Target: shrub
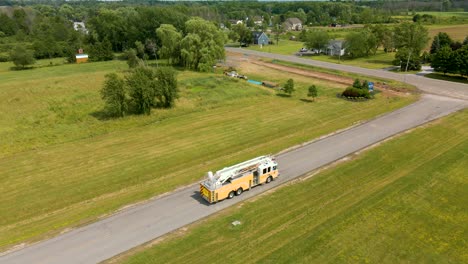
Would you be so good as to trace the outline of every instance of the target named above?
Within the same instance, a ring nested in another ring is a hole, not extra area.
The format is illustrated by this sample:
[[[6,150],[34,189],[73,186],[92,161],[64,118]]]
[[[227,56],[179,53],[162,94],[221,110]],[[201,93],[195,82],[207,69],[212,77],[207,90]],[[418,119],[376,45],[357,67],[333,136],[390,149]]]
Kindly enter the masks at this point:
[[[352,87],[359,89],[362,87],[361,84],[360,80],[359,79],[355,79],[353,83]]]
[[[363,98],[370,99],[371,97],[370,93],[365,89],[360,89],[353,87],[348,87],[344,92],[343,90],[342,96],[349,98]]]

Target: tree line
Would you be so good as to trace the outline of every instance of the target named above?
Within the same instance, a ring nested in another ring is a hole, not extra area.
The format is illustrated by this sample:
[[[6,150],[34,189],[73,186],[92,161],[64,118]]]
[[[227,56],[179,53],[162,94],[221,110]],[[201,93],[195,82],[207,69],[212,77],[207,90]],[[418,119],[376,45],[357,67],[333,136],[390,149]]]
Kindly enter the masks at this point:
[[[206,71],[210,70],[217,60],[224,58],[224,34],[215,23],[199,18],[191,18],[178,10],[167,7],[125,7],[114,9],[103,8],[95,10],[95,14],[89,17],[86,24],[87,31],[73,29],[69,14],[63,6],[52,12],[42,7],[35,11],[27,8],[18,8],[12,9],[12,18],[5,14],[0,14],[0,36],[16,43],[3,43],[3,47],[10,52],[9,58],[15,62],[22,60],[16,65],[22,68],[33,61],[24,49],[33,50],[34,59],[66,57],[70,62],[74,62],[77,50],[81,48],[88,54],[91,61],[102,61],[114,59],[114,53],[124,51],[131,57],[132,53],[136,53],[140,59],[167,59],[170,64],[177,64],[193,70]],[[2,47],[2,38],[0,38],[0,50]],[[35,12],[34,20],[31,14]]]
[[[461,42],[453,41],[447,33],[443,32],[439,32],[434,38],[432,43],[430,52],[431,54],[430,59],[431,63],[431,67],[433,67],[436,72],[459,74],[463,76],[468,76],[468,36]]]

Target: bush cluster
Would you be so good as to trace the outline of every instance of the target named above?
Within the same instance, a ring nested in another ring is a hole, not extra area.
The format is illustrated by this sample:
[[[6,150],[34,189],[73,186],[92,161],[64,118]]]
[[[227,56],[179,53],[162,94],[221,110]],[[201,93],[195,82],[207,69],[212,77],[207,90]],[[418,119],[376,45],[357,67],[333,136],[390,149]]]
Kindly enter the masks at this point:
[[[106,75],[106,80],[101,91],[101,96],[105,103],[105,111],[108,116],[118,117],[122,117],[129,113],[132,114],[150,114],[152,108],[170,108],[174,106],[174,102],[178,97],[176,73],[172,68],[160,67],[155,70],[147,67],[137,67],[123,79],[114,73]]]
[[[359,98],[363,98],[368,99],[372,98],[372,97],[368,90],[368,82],[369,81],[365,80],[361,83],[359,79],[355,79],[353,86],[346,88],[344,92],[343,90],[342,96],[348,98],[354,98],[352,99]]]

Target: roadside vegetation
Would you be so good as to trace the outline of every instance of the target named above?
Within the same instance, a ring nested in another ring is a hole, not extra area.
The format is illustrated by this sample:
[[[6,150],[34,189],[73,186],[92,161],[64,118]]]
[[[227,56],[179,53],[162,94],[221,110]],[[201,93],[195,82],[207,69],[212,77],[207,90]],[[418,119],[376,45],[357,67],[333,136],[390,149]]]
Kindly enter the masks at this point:
[[[468,208],[466,193],[468,186],[466,171],[468,161],[465,151],[468,147],[468,111],[463,111],[383,143],[347,161],[325,170],[306,180],[297,180],[290,184],[232,207],[164,237],[149,248],[141,247],[136,254],[115,260],[111,263],[177,263],[189,259],[193,263],[206,263],[216,259],[226,259],[229,263],[262,262],[287,263],[346,263],[351,262],[380,263],[421,263],[442,262],[467,263],[465,231]],[[240,221],[242,225],[232,226],[232,221]]]

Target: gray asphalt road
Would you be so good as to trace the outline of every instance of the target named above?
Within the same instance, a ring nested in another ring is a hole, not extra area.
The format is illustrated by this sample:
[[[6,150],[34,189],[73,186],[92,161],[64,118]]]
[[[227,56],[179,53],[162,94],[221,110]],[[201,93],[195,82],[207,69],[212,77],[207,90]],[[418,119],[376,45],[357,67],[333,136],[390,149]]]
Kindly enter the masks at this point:
[[[311,59],[304,58],[292,55],[283,55],[236,48],[226,48],[227,51],[241,53],[246,56],[250,56],[252,55],[298,63],[325,68],[350,72],[369,76],[373,76],[395,80],[408,83],[416,86],[421,90],[428,93],[468,100],[468,85],[459,83],[456,83],[431,79],[413,74],[402,74],[381,70],[366,69],[364,68],[318,61]]]
[[[226,200],[214,205],[208,205],[198,197],[198,185],[194,185],[148,202],[122,211],[104,220],[74,230],[46,241],[41,242],[0,257],[0,263],[97,263],[202,218],[240,201],[256,195],[278,185],[295,178],[398,133],[425,123],[458,110],[468,107],[468,101],[433,95],[423,95],[421,100],[411,105],[345,131],[314,142],[300,148],[282,154],[277,157],[282,176],[270,184],[257,187],[232,200]],[[459,91],[454,84],[455,93],[462,92],[462,98],[467,98],[468,87],[465,92]],[[445,86],[437,89],[453,89]],[[437,87],[436,83],[431,85]]]

